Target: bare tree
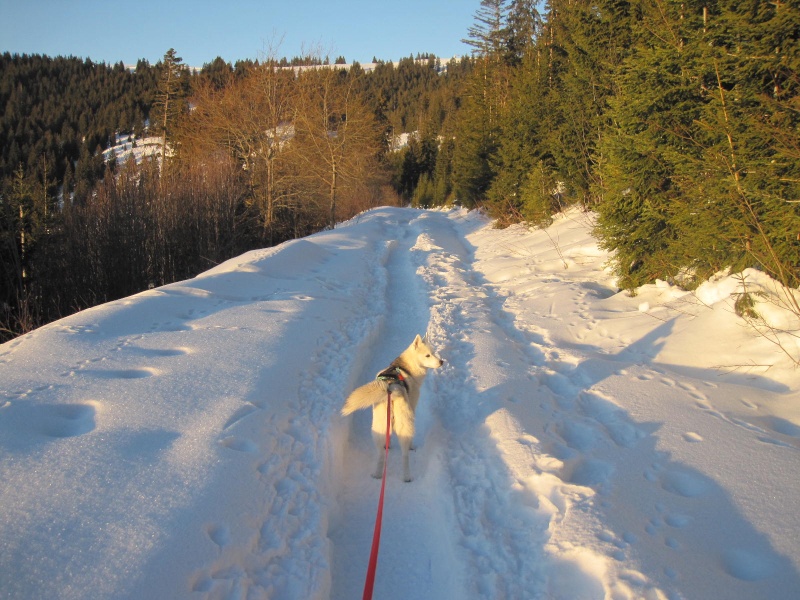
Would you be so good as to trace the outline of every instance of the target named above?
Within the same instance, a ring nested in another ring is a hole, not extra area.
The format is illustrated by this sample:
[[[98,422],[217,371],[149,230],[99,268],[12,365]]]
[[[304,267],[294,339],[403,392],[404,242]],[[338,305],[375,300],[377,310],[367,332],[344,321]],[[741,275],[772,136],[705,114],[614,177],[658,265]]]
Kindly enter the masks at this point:
[[[381,147],[381,136],[376,119],[356,89],[354,76],[342,70],[331,68],[318,68],[305,71],[298,76],[294,107],[294,135],[292,142],[293,155],[303,167],[303,178],[309,179],[320,195],[326,199],[329,226],[333,228],[337,219],[337,205],[342,187],[365,180],[377,169],[376,159]]]
[[[276,68],[274,60],[266,60],[249,71],[246,77],[232,81],[220,90],[208,83],[197,91],[194,100],[196,107],[184,130],[183,138],[186,146],[204,152],[213,152],[213,148],[223,148],[239,161],[248,177],[253,203],[256,207],[263,230],[268,233],[274,224],[277,209],[284,203],[287,192],[283,179],[285,171],[281,163],[283,157],[281,152],[291,134],[290,87],[293,83],[293,73]]]

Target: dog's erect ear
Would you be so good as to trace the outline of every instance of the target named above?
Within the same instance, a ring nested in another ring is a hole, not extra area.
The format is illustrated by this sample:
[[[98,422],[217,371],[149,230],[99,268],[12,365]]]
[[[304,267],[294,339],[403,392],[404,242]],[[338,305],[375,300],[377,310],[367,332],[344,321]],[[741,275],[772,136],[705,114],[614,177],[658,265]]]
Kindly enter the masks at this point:
[[[414,348],[417,348],[422,341],[423,343],[423,341],[419,334],[417,334],[414,340]]]

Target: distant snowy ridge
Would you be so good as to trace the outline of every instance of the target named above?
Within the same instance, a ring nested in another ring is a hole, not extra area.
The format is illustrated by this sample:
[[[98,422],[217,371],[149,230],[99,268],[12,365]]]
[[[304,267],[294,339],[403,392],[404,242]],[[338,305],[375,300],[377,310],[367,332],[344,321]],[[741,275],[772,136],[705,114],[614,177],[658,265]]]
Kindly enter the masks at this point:
[[[279,67],[285,69],[292,69],[299,72],[315,68],[326,68],[343,69],[348,70],[353,67],[355,62],[338,64],[332,63],[316,65],[291,66]],[[401,61],[387,61],[358,63],[361,68],[366,72],[370,72],[376,69],[378,65],[385,64],[392,64],[396,69],[399,65]],[[464,56],[455,55],[451,57],[437,57],[432,59],[440,64],[443,72],[447,70],[450,62],[463,60]],[[418,64],[427,64],[431,59],[425,58],[417,58],[413,60]],[[137,65],[124,65],[128,71],[135,72]],[[199,73],[202,69],[202,67],[188,67],[191,72]]]

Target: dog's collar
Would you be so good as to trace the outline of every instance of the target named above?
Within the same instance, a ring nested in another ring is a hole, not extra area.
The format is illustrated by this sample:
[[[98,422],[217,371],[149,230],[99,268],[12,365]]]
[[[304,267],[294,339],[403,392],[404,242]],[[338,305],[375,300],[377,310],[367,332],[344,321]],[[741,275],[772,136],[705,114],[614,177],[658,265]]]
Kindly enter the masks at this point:
[[[401,383],[407,392],[409,389],[407,382],[405,380],[409,375],[398,366],[391,366],[378,374],[376,379],[396,383]]]

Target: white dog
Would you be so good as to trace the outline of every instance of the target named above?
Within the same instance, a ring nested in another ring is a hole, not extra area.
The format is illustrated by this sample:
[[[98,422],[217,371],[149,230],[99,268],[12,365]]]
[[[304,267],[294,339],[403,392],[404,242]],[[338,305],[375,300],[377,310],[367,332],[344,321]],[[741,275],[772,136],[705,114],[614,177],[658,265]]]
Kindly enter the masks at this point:
[[[411,448],[415,431],[414,425],[415,411],[419,398],[420,390],[428,369],[440,367],[445,362],[433,354],[426,340],[417,335],[411,345],[372,381],[354,390],[347,399],[341,411],[344,416],[358,410],[373,406],[373,419],[372,428],[373,438],[378,449],[378,462],[374,477],[381,479],[384,467],[387,418],[387,396],[391,393],[391,422],[402,449],[404,480],[409,483],[412,479],[409,464],[409,452]]]

